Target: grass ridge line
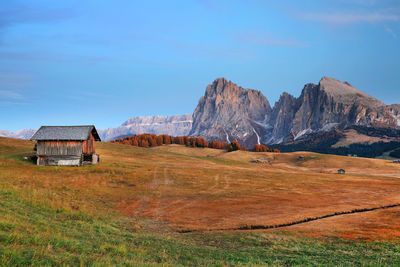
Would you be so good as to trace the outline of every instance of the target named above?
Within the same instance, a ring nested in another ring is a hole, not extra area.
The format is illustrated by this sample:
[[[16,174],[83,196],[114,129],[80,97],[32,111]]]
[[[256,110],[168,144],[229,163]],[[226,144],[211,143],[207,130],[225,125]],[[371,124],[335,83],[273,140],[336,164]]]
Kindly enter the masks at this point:
[[[336,212],[320,216],[314,217],[309,217],[304,219],[286,223],[270,225],[248,225],[242,226],[235,228],[224,228],[209,230],[194,230],[186,229],[177,231],[180,233],[185,233],[213,231],[234,231],[249,230],[272,229],[286,227],[309,222],[342,215],[359,213],[372,211],[376,210],[400,207],[400,202],[395,204],[387,205],[369,208],[363,208],[355,209],[347,211]]]

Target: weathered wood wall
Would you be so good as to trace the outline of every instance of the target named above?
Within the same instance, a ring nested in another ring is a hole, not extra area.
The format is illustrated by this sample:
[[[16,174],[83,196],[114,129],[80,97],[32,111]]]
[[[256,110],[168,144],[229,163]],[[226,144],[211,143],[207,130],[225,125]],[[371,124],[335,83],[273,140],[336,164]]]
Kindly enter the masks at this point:
[[[95,153],[95,139],[91,132],[88,140],[84,141],[83,140],[82,146],[82,150],[83,154],[91,154]]]
[[[54,156],[73,155],[80,156],[82,153],[82,142],[80,141],[38,141],[37,148],[37,155],[42,156]]]
[[[39,156],[37,161],[37,165],[48,166],[78,166],[82,165],[82,156],[78,156],[74,155],[76,156]]]
[[[37,164],[40,165],[58,165],[79,166],[83,164],[96,164],[98,161],[98,155],[95,154],[95,138],[91,133],[89,139],[84,141],[37,141],[37,153],[38,157]]]

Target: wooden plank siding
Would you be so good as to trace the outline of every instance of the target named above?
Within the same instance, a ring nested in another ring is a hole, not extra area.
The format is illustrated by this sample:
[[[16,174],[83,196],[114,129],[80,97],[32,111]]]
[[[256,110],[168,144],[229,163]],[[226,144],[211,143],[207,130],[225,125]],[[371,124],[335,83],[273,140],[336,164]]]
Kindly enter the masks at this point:
[[[88,140],[83,141],[82,146],[82,150],[83,154],[94,154],[95,152],[95,139],[91,132]]]
[[[70,156],[74,155],[79,156],[82,154],[82,142],[80,141],[38,141],[37,150],[37,155],[42,156]]]
[[[92,164],[97,164],[99,161],[99,157],[95,152],[95,141],[101,141],[96,130],[93,125],[88,125],[86,126],[42,126],[31,139],[32,140],[37,141],[37,165],[49,166],[78,166]]]

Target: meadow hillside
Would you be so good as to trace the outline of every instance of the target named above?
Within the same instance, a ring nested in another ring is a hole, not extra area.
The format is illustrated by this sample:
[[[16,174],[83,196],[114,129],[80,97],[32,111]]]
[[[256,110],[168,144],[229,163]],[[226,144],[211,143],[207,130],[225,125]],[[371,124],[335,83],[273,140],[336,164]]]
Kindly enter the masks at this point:
[[[257,153],[242,151],[229,152],[206,148],[193,148],[176,145],[145,148],[109,143],[97,143],[97,150],[101,158],[100,165],[79,167],[54,167],[36,166],[28,157],[34,155],[33,142],[0,137],[0,266],[19,265],[108,265],[113,264],[140,265],[190,265],[303,264],[314,265],[363,264],[367,265],[400,264],[400,208],[396,207],[346,215],[336,216],[292,226],[266,230],[240,230],[252,225],[267,225],[282,224],[333,213],[372,208],[400,203],[400,165],[383,160],[346,157],[305,152],[285,153]],[[336,174],[341,167],[347,171],[345,175]]]

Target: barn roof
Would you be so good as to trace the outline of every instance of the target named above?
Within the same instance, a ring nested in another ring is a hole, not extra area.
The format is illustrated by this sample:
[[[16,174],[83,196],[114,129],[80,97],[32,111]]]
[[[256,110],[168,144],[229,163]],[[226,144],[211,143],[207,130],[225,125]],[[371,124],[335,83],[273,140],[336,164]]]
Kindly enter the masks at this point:
[[[31,140],[58,140],[62,141],[63,140],[67,141],[68,140],[76,140],[80,141],[87,140],[92,132],[96,141],[101,141],[96,129],[94,125],[84,125],[82,126],[43,126],[32,136]]]

